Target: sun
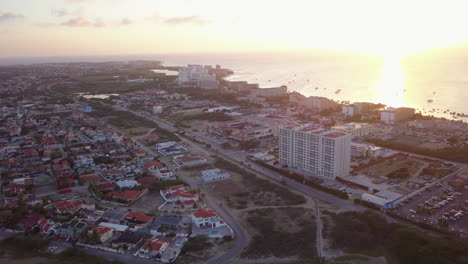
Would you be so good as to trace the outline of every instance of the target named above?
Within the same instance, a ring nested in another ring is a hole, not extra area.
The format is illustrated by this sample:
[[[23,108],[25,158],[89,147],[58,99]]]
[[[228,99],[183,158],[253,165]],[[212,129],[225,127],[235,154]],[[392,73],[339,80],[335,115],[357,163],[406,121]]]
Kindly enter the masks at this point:
[[[382,103],[392,107],[401,107],[406,105],[405,94],[405,81],[404,72],[402,64],[403,55],[391,54],[384,56],[384,65],[382,69],[381,74],[380,80],[375,89],[376,95],[374,100],[378,103]]]

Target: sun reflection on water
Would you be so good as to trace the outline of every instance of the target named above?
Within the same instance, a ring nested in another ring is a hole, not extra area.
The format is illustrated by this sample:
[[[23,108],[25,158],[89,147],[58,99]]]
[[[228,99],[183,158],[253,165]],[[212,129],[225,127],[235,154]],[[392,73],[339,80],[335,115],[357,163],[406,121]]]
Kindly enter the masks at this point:
[[[379,83],[376,88],[376,95],[375,102],[386,104],[388,106],[397,107],[401,107],[406,105],[405,93],[405,81],[403,69],[402,64],[402,56],[390,56],[385,58],[384,62],[384,66],[381,73],[381,77]]]

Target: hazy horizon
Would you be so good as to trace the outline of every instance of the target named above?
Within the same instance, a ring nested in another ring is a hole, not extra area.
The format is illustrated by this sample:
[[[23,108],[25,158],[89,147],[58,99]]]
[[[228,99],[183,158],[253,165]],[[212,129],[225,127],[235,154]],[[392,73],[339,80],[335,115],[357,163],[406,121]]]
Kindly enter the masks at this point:
[[[190,0],[159,1],[147,0],[52,0],[34,1],[28,0],[4,1],[0,2],[0,32],[3,37],[1,42],[0,57],[23,56],[93,56],[111,54],[133,54],[176,53],[285,51],[330,50],[359,52],[384,56],[401,56],[432,49],[468,43],[468,34],[463,33],[468,20],[464,13],[468,6],[467,2],[454,0],[442,2],[412,1],[398,1],[386,2],[366,0],[349,1],[307,1],[303,0],[285,1],[238,1],[227,8],[226,2],[211,0],[194,1]]]

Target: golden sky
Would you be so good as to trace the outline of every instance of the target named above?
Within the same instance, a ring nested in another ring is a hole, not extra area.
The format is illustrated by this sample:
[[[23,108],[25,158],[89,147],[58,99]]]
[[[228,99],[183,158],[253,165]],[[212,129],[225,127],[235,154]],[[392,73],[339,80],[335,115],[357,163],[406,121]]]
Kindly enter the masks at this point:
[[[390,56],[400,56],[433,48],[468,43],[467,17],[468,1],[464,0],[387,0],[244,0],[231,1],[219,0],[9,0],[0,0],[0,57],[17,56],[111,55],[116,54],[181,53],[275,51],[302,51],[318,49],[354,51]]]

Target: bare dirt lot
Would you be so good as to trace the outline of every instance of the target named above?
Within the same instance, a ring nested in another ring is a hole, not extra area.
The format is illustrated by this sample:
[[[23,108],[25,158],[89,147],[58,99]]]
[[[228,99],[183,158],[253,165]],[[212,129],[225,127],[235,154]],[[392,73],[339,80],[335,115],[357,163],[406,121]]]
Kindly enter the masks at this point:
[[[153,214],[157,212],[157,208],[164,203],[164,199],[161,196],[159,192],[154,190],[150,190],[147,195],[145,195],[129,206],[129,208],[135,211],[139,211],[147,213],[151,213]]]
[[[389,159],[386,159],[382,161],[368,167],[358,172],[373,177],[382,177],[391,176],[396,172],[403,169],[406,170],[405,174],[407,174],[406,178],[415,176],[420,173],[422,169],[427,165],[422,162],[410,159],[402,158],[393,158]]]
[[[296,257],[297,260],[305,258],[312,258],[316,256],[316,249],[315,240],[316,236],[315,213],[312,209],[297,207],[298,208],[287,207],[282,208],[267,208],[247,210],[242,213],[242,217],[247,224],[249,233],[252,234],[252,240],[248,247],[242,252],[241,257],[245,259],[260,259],[265,257],[286,258]]]

